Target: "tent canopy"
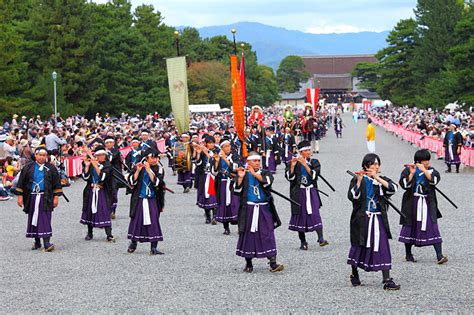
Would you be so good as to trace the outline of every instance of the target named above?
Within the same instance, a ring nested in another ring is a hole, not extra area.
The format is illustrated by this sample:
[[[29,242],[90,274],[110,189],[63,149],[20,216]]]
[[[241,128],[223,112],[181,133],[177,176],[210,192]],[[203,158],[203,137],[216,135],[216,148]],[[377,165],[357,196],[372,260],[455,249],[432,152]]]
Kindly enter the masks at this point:
[[[194,113],[198,113],[215,112],[228,111],[228,109],[221,109],[220,105],[218,104],[198,104],[194,105],[189,105],[189,108],[190,112]]]

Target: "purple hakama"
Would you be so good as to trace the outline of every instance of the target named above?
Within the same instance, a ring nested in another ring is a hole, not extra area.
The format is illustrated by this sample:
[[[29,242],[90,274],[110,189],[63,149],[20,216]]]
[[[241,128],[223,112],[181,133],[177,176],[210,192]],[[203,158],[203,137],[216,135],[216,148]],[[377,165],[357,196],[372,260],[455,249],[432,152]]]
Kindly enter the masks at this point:
[[[226,206],[226,187],[228,179],[222,179],[220,182],[219,189],[220,195],[219,193],[219,198],[216,216],[215,215],[215,220],[222,223],[227,222],[237,222],[239,203],[240,205],[240,198],[232,193],[232,190],[230,193],[230,204]]]
[[[358,245],[352,245],[349,252],[347,263],[351,265],[362,269],[366,271],[370,271],[391,270],[391,254],[387,234],[383,224],[381,215],[376,215],[378,221],[380,237],[379,238],[379,246],[378,251],[375,251],[375,231],[372,232],[370,238],[370,247]],[[369,221],[369,217],[366,216],[366,232],[368,235]]]
[[[83,212],[81,218],[80,223],[86,225],[91,225],[94,227],[100,228],[111,227],[112,225],[111,216],[111,212],[107,204],[107,198],[105,190],[103,188],[99,189],[97,199],[97,211],[94,215],[92,212],[92,204],[94,191],[91,187],[90,190],[87,210]]]
[[[183,172],[178,172],[178,176],[177,183],[178,185],[182,185],[184,187],[190,187],[192,186],[191,171],[187,171]]]
[[[319,198],[317,194],[316,190],[313,186],[310,190],[312,214],[308,214],[306,203],[306,188],[300,188],[299,198],[299,202],[301,206],[300,210],[300,214],[296,215],[291,215],[289,226],[289,230],[301,232],[310,232],[318,230],[323,228],[322,221],[319,210],[320,206]]]
[[[265,160],[265,169],[271,171],[273,174],[276,173],[276,166],[275,155],[273,151],[271,151],[267,150],[266,154],[268,155],[264,158]]]
[[[274,225],[272,215],[270,212],[268,203],[260,204],[258,220],[258,228],[256,232],[251,232],[252,220],[253,219],[254,205],[247,204],[247,213],[245,231],[244,233],[240,233],[237,245],[236,255],[247,258],[260,258],[273,257],[277,255],[276,242],[274,232]]]
[[[437,224],[432,222],[431,217],[431,208],[429,207],[429,203],[427,203],[426,227],[425,231],[422,231],[422,221],[417,221],[417,209],[418,201],[421,197],[415,195],[413,200],[412,217],[412,225],[403,225],[400,234],[399,241],[408,244],[412,244],[418,247],[426,246],[435,244],[442,243],[442,238],[439,231]]]
[[[26,235],[27,238],[44,238],[52,236],[52,228],[51,224],[52,216],[52,212],[46,212],[43,210],[44,206],[44,194],[31,194],[29,206],[27,226]],[[35,202],[37,198],[40,198],[38,210],[38,216],[37,221],[35,227],[32,223],[35,210]]]
[[[150,225],[144,225],[144,214],[143,205],[144,199],[140,198],[138,202],[135,214],[133,218],[131,218],[128,231],[128,239],[138,242],[152,242],[163,241],[163,236],[159,221],[160,217],[160,211],[157,206],[156,199],[154,198],[148,198],[149,211],[150,217]]]

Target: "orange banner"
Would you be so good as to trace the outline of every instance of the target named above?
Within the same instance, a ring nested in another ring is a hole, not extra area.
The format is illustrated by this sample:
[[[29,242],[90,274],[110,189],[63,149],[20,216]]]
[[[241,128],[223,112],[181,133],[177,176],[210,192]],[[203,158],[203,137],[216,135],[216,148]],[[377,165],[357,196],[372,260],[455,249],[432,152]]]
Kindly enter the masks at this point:
[[[246,146],[244,129],[245,127],[245,114],[244,109],[245,103],[242,90],[241,79],[240,73],[238,67],[238,57],[234,55],[230,56],[231,68],[231,80],[232,102],[234,121],[234,126],[239,139],[242,143],[242,153],[243,157],[247,157]]]

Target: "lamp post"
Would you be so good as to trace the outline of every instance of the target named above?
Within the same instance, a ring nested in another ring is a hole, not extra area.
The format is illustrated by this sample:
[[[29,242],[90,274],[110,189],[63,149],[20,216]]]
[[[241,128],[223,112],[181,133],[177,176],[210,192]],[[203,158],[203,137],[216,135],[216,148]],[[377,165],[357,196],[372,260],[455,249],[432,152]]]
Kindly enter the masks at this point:
[[[180,54],[179,49],[179,37],[180,35],[178,31],[175,31],[174,34],[175,38],[175,42],[177,53],[178,58]]]
[[[234,27],[231,31],[233,35],[233,43],[234,51],[234,55],[237,55],[236,39],[235,36],[236,30]]]
[[[54,116],[55,124],[57,124],[57,100],[56,85],[57,75],[56,71],[54,71],[52,72],[52,76],[54,87]]]

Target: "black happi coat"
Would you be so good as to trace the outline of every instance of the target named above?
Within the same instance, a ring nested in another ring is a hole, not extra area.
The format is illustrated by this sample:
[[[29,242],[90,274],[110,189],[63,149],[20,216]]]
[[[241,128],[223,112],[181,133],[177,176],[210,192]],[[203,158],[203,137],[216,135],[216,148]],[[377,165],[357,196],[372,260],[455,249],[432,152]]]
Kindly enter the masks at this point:
[[[166,185],[164,181],[164,173],[163,168],[157,165],[155,165],[150,167],[155,175],[155,179],[151,185],[155,191],[155,198],[158,210],[160,211],[164,208],[165,198],[165,192],[163,188]],[[132,219],[134,217],[139,199],[140,190],[143,183],[142,179],[146,171],[144,167],[140,173],[136,181],[134,179],[135,170],[131,172],[128,178],[128,182],[133,186],[133,188],[130,205],[130,211],[129,215]]]
[[[291,173],[291,163],[288,163],[285,172],[285,176],[290,182],[290,195],[291,199],[301,204],[299,199],[300,191],[300,187],[303,183],[301,182],[302,176],[301,167],[301,163],[297,162],[295,166],[294,173]],[[316,159],[310,159],[308,164],[311,170],[310,176],[312,180],[304,186],[313,185],[316,190],[318,189],[317,180],[321,170],[320,162]],[[292,215],[297,215],[301,213],[301,208],[296,205],[292,203],[291,206],[291,211]],[[322,207],[321,197],[320,199],[319,191],[317,191],[317,195],[319,199],[320,207]]]
[[[408,181],[409,176],[410,172],[410,168],[406,167],[402,172],[400,177],[399,184],[405,191],[403,195],[401,212],[407,217],[400,217],[400,225],[412,225],[413,219],[412,212],[414,199],[415,185],[415,178],[416,174],[413,176],[412,181]],[[440,173],[436,170],[431,167],[427,170],[432,171],[431,176],[431,181],[426,180],[428,184],[424,188],[427,194],[427,203],[431,211],[431,221],[436,224],[437,223],[437,219],[442,217],[442,216],[438,208],[436,193],[434,186],[438,184],[440,180]]]
[[[219,188],[222,180],[226,175],[219,172],[220,171],[219,166],[220,162],[219,161],[218,168],[216,168],[216,158],[213,157],[211,160],[211,169],[216,178],[215,179],[216,200],[219,201],[220,199],[220,193],[221,193]],[[228,159],[230,163],[229,171],[231,172],[235,171],[235,169],[241,166],[242,166],[242,160],[240,156],[234,153],[232,153],[227,157],[227,161]],[[227,175],[228,181],[232,179],[228,177],[229,175],[228,173]],[[230,187],[232,191],[232,184]]]
[[[296,147],[295,135],[289,134],[289,136],[288,140],[285,141],[285,138],[287,134],[283,134],[282,137],[282,157],[286,156],[285,155],[285,145],[288,144],[288,152],[294,154]]]
[[[241,184],[242,185],[237,185],[237,179],[234,187],[234,193],[240,197],[240,206],[238,216],[238,227],[239,233],[244,233],[246,229],[247,211],[247,196],[249,188],[249,183],[248,174],[247,172]],[[270,189],[274,179],[271,171],[266,170],[262,169],[260,174],[266,182],[261,183],[264,193],[269,197],[268,199],[269,209],[272,215],[274,228],[281,226],[281,221],[276,210],[274,203],[273,197],[269,189]]]
[[[129,150],[131,151],[126,155],[124,164],[128,167],[128,170],[131,170],[134,166],[134,165],[131,161],[132,156],[133,152],[133,150]],[[139,162],[140,162],[141,158],[141,150],[139,149],[135,151],[137,151],[139,152],[135,160],[135,164]]]
[[[44,206],[42,210],[46,212],[53,212],[53,196],[62,196],[62,188],[59,173],[56,167],[48,162],[44,164]],[[29,206],[32,192],[31,188],[34,177],[34,171],[36,162],[31,161],[23,167],[20,174],[15,193],[23,196],[24,213],[29,213]]]
[[[354,199],[352,192],[352,189],[356,187],[358,179],[354,178],[351,181],[348,192],[348,199],[352,202],[353,206],[350,223],[350,233],[351,245],[360,246],[365,246],[367,241],[366,237],[367,232],[366,225],[366,194],[365,181],[362,179],[360,190],[360,195],[358,199]],[[388,239],[392,238],[389,225],[388,216],[387,217],[388,204],[386,200],[382,197],[380,192],[382,191],[383,195],[388,197],[394,194],[397,189],[397,185],[392,180],[384,176],[380,177],[389,183],[389,187],[393,187],[393,189],[388,189],[381,185],[379,186],[374,186],[374,198],[378,209],[381,213],[383,224],[387,234]]]
[[[99,177],[99,181],[97,184],[102,186],[106,193],[106,197],[107,207],[110,209],[114,201],[113,194],[114,185],[112,181],[112,171],[110,162],[106,160],[102,165],[101,173]],[[88,211],[89,207],[88,202],[89,199],[91,186],[93,183],[92,169],[95,167],[91,163],[89,167],[89,171],[85,174],[85,166],[83,162],[83,172],[82,177],[87,183],[83,191],[83,205],[82,210],[83,212]]]
[[[462,135],[458,132],[454,132],[453,142],[452,143],[454,154],[458,154],[457,153],[458,146],[462,146],[463,142],[463,140]],[[443,146],[447,149],[449,145],[449,141],[448,136],[449,133],[453,133],[453,131],[449,131],[445,136],[443,142]]]

